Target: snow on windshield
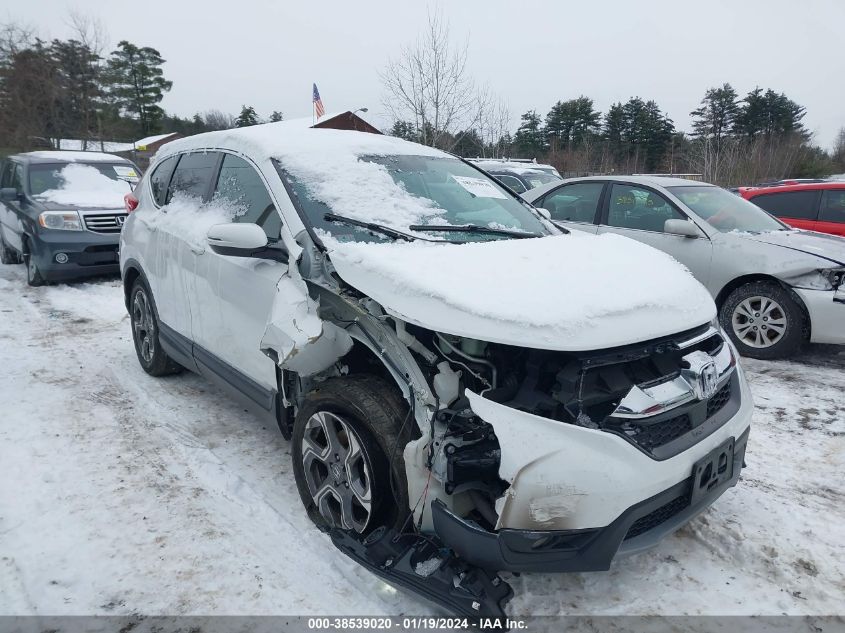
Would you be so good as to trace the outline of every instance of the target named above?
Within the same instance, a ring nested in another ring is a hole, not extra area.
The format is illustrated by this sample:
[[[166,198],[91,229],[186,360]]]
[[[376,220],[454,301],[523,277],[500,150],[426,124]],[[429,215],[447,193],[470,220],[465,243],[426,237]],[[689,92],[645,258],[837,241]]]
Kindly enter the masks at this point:
[[[307,191],[311,198],[326,205],[332,212],[358,220],[377,223],[403,230],[413,224],[423,224],[444,221],[445,210],[438,208],[432,200],[412,195],[392,178],[386,166],[370,161],[362,161],[357,155],[343,152],[329,152],[318,156],[308,153],[299,153],[282,157],[283,166]]]
[[[611,234],[596,236],[574,232],[570,235],[464,244],[402,243],[327,243],[332,261],[342,277],[347,270],[359,276],[385,280],[377,286],[385,295],[374,295],[370,288],[364,290],[377,301],[389,306],[398,297],[432,297],[463,312],[523,326],[551,328],[557,335],[568,338],[588,327],[595,318],[624,316],[631,331],[674,317],[690,317],[712,308],[712,300],[706,290],[689,272],[669,255],[628,238]]]
[[[131,191],[131,187],[126,181],[111,178],[100,171],[97,167],[76,163],[67,165],[57,172],[52,172],[55,176],[50,188],[36,193],[37,187],[32,182],[32,188],[36,198],[60,204],[87,207],[102,207],[123,208],[123,196]]]

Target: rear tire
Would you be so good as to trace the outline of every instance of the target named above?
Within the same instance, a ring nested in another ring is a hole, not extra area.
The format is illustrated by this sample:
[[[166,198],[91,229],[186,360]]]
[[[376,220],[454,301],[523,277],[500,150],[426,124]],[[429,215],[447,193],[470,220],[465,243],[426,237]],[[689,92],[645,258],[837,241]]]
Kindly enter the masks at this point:
[[[0,232],[0,263],[8,265],[11,264],[17,264],[21,263],[19,254],[6,244],[1,231]]]
[[[296,482],[301,499],[311,520],[323,531],[335,528],[350,530],[363,535],[382,525],[399,529],[403,527],[410,513],[403,452],[416,427],[405,402],[395,387],[376,375],[357,375],[326,380],[306,396],[294,422],[291,451]]]
[[[759,281],[746,284],[734,290],[726,299],[720,309],[720,321],[723,328],[731,338],[741,355],[753,358],[770,360],[789,357],[798,352],[806,340],[806,318],[802,308],[786,289],[774,282]]]
[[[168,375],[180,372],[183,368],[166,354],[159,341],[159,326],[156,309],[152,294],[145,282],[140,277],[133,285],[130,297],[130,319],[133,341],[139,362],[146,373],[156,377]]]

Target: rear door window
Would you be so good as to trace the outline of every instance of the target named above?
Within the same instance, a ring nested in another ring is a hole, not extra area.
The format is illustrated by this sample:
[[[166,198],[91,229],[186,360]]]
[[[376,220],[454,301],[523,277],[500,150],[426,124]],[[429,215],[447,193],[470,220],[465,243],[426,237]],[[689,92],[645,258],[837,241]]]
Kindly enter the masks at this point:
[[[214,194],[213,200],[224,200],[236,206],[238,210],[233,222],[254,223],[263,228],[269,239],[280,238],[281,218],[260,175],[248,162],[241,158],[227,153],[224,157]]]
[[[603,182],[587,182],[564,185],[546,196],[540,206],[549,211],[553,220],[586,223],[594,223],[596,216],[604,184]]]
[[[209,198],[213,178],[220,155],[218,152],[195,152],[182,155],[173,174],[166,198],[166,203],[170,202],[175,194],[180,194],[205,200]]]
[[[845,224],[845,189],[823,190],[819,216],[819,221]]]
[[[818,201],[818,191],[810,190],[806,191],[783,192],[764,194],[751,198],[751,202],[773,215],[777,217],[816,221],[817,217]]]
[[[150,178],[151,192],[156,204],[161,207],[165,202],[167,194],[167,189],[172,175],[177,162],[177,157],[173,156],[167,158],[156,166]]]

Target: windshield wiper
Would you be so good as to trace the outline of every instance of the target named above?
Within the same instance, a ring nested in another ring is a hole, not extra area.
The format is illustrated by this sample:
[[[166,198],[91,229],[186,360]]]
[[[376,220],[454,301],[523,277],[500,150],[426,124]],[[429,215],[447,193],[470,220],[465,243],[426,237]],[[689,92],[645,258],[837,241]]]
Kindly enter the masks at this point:
[[[413,241],[417,238],[392,228],[375,223],[363,221],[331,213],[327,213],[322,217],[325,221],[341,223],[366,229],[370,231],[379,233],[395,239],[402,239],[408,241]]]
[[[408,227],[409,230],[418,231],[452,232],[503,235],[520,239],[525,238],[543,237],[538,234],[490,227],[470,224],[464,225],[424,225],[416,224]]]

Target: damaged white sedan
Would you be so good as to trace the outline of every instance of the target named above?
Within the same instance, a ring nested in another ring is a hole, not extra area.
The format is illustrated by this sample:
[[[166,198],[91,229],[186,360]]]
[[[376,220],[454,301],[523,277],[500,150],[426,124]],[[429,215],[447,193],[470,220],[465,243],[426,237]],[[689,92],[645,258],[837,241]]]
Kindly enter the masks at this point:
[[[166,145],[126,204],[131,212],[121,235],[120,261],[137,356],[146,372],[157,377],[185,368],[201,373],[275,423],[292,443],[293,468],[306,512],[342,551],[392,583],[414,591],[459,615],[499,614],[512,591],[495,572],[607,570],[616,555],[649,548],[707,507],[740,478],[753,405],[734,347],[720,329],[710,294],[668,255],[623,237],[567,234],[469,163],[434,149],[377,134],[309,128],[294,121],[193,136]]]

